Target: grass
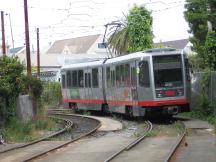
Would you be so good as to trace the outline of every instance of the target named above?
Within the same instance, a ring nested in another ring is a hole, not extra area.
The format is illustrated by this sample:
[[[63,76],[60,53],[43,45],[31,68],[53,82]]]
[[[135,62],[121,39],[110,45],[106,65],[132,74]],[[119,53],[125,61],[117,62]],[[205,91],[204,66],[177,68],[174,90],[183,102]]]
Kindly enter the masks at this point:
[[[37,120],[33,121],[23,122],[19,120],[16,118],[12,118],[6,125],[6,127],[0,130],[0,131],[4,138],[7,143],[25,142],[29,142],[34,140],[46,134],[50,133],[50,131],[54,131],[54,130],[58,129],[58,125],[54,120],[50,119],[42,118],[38,118]]]
[[[152,131],[147,133],[146,136],[147,137],[154,137],[158,136],[160,132],[158,131],[160,130],[152,130]]]
[[[207,116],[204,115],[198,111],[193,111],[189,112],[181,113],[180,115],[188,117],[190,117],[203,120],[208,122],[214,126],[214,132],[216,135],[216,116],[211,115]]]
[[[178,134],[180,134],[184,133],[184,126],[182,125],[183,124],[178,121],[173,124],[172,125],[175,129]]]

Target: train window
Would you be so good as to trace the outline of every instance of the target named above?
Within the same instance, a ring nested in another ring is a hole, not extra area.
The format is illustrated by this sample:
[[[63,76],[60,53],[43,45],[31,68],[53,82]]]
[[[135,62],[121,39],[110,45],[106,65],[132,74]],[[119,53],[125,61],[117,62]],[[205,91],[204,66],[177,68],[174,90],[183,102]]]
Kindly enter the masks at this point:
[[[150,87],[150,82],[149,73],[149,69],[148,62],[146,61],[141,61],[139,64],[139,70],[140,68],[139,75],[139,82],[140,86],[146,87]]]
[[[66,76],[67,82],[67,87],[70,88],[71,86],[71,71],[67,71],[67,78]]]
[[[79,70],[78,73],[78,81],[79,87],[84,87],[84,81],[83,74],[83,70]]]
[[[119,87],[120,85],[120,73],[121,75],[120,70],[120,66],[116,66],[116,86]]]
[[[115,85],[115,70],[111,70],[111,86],[114,87]]]
[[[65,75],[62,75],[62,87],[65,88]]]
[[[110,67],[107,67],[106,70],[106,77],[107,75],[106,79],[107,87],[111,87],[111,80],[110,71]]]
[[[72,87],[78,87],[77,75],[77,71],[72,71]]]
[[[185,58],[185,67],[186,77],[187,81],[190,81],[190,70],[188,58]]]
[[[98,69],[96,68],[94,69],[92,69],[92,84],[93,88],[98,88]]]
[[[131,67],[131,82],[132,86],[135,86],[136,84],[136,68],[135,67]]]
[[[119,72],[120,80],[120,86],[124,86],[124,75],[125,77],[124,72],[124,65],[120,65],[120,74]]]
[[[85,74],[85,86],[87,89],[88,85],[88,76],[86,72]]]
[[[126,86],[130,86],[130,68],[129,64],[125,64],[124,73],[124,85]]]
[[[88,73],[88,87],[91,87],[92,83],[91,85],[91,73]]]

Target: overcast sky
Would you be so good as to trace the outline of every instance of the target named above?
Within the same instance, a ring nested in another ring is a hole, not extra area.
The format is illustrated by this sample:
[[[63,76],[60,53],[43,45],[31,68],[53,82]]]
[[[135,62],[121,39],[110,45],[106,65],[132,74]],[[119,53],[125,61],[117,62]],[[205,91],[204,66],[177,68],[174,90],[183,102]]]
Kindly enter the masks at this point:
[[[104,24],[108,23],[112,21],[121,19],[123,17],[123,13],[127,14],[129,9],[135,4],[139,5],[143,4],[152,12],[153,20],[153,26],[154,40],[155,42],[181,39],[188,38],[189,35],[187,31],[189,29],[183,15],[185,0],[28,0],[29,14],[30,40],[30,44],[36,44],[36,28],[40,28],[40,37],[42,46],[46,45],[50,42],[54,42],[55,40],[87,35],[94,34],[103,34],[105,30]],[[10,14],[15,46],[16,47],[21,46],[25,43],[24,26],[24,0],[0,0],[0,10]],[[12,44],[10,24],[8,15],[4,15],[5,23],[6,40],[10,46]]]

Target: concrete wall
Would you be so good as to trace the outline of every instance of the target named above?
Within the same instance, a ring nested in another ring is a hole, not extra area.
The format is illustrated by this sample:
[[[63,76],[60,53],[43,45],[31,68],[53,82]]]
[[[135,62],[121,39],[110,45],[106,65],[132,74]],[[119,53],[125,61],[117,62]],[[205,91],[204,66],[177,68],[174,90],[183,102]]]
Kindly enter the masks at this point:
[[[23,121],[27,121],[33,119],[33,106],[31,97],[28,95],[20,95],[17,100],[17,114],[18,118],[22,120]]]

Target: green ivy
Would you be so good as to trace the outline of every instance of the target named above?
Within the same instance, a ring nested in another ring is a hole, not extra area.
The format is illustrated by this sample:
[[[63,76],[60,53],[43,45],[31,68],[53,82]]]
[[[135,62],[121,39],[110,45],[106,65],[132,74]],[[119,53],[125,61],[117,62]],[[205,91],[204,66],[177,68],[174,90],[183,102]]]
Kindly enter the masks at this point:
[[[201,82],[201,92],[199,108],[200,113],[201,113],[205,116],[212,115],[214,111],[212,104],[209,99],[209,87],[211,74],[210,71],[207,71],[204,75]]]
[[[210,68],[212,70],[216,70],[216,32],[212,31],[214,32],[209,32],[207,35],[205,45],[204,47],[205,51],[204,59],[206,66]]]

